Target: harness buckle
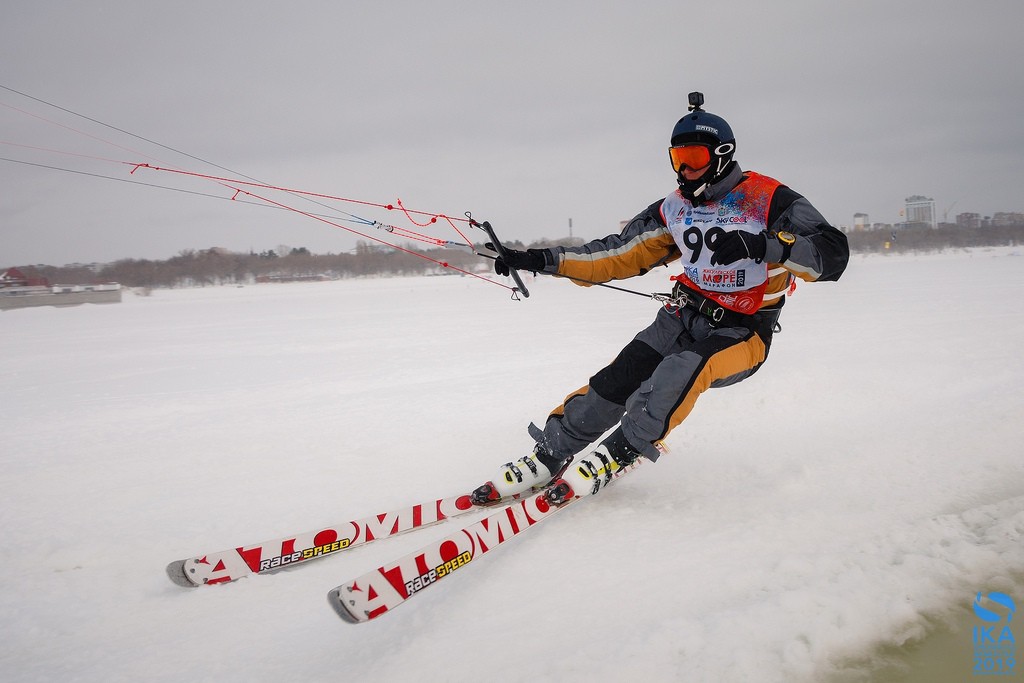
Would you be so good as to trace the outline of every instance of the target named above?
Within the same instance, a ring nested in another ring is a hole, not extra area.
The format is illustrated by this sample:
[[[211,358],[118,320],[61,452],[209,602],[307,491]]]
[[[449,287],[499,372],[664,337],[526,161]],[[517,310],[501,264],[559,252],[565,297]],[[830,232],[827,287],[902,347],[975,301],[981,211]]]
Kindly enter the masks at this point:
[[[656,301],[670,307],[679,308],[685,308],[689,301],[689,298],[684,294],[677,295],[675,291],[672,293],[654,293],[650,295],[652,300]]]
[[[652,295],[669,304],[678,308],[690,308],[709,320],[715,326],[721,325],[728,312],[725,307],[710,299],[688,291],[681,283],[677,281],[671,295]]]
[[[713,304],[709,301],[704,301],[705,304],[700,311],[704,315],[710,319],[716,324],[721,323],[724,317],[726,309],[722,306]]]

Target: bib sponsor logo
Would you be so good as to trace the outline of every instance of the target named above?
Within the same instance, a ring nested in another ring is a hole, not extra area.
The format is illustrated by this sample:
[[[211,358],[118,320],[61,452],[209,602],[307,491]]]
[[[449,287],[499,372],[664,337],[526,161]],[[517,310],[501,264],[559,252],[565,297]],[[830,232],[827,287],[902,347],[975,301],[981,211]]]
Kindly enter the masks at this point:
[[[722,291],[729,289],[742,289],[746,287],[746,271],[742,269],[703,269],[690,266],[684,267],[684,273],[689,280],[703,289]]]
[[[708,287],[717,287],[740,288],[745,287],[746,271],[742,269],[732,270],[720,270],[706,269],[701,272],[701,278],[700,285]]]

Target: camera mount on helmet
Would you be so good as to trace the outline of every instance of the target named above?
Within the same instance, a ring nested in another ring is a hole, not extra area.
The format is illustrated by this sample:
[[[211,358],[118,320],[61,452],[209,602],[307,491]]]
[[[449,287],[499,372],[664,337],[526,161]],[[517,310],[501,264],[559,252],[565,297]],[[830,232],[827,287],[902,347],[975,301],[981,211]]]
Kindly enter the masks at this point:
[[[688,94],[688,112],[676,124],[672,132],[670,142],[670,162],[673,156],[671,147],[682,147],[690,145],[699,145],[707,148],[710,158],[707,170],[698,179],[687,179],[684,174],[685,169],[680,167],[676,169],[678,183],[683,196],[695,203],[699,203],[709,186],[725,177],[734,166],[735,138],[729,125],[724,119],[703,109],[704,99],[703,93],[695,91]]]

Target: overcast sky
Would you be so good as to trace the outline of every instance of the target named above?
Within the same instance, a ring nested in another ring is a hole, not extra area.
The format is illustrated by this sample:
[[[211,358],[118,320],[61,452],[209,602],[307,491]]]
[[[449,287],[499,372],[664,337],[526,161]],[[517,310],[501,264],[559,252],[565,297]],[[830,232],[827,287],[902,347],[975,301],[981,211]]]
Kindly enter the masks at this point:
[[[0,210],[0,266],[170,257],[184,249],[266,250],[283,244],[323,253],[349,250],[357,237],[297,213],[228,201],[227,187],[143,169],[131,175],[129,161],[226,175],[209,165],[15,93],[10,89],[271,184],[380,203],[402,200],[410,208],[459,216],[468,210],[494,224],[503,238],[529,240],[567,235],[602,237],[676,186],[666,153],[670,130],[685,110],[687,91],[704,91],[707,110],[727,118],[736,133],[740,166],[771,175],[805,195],[835,225],[851,225],[856,211],[876,222],[898,222],[905,198],[916,193],[934,198],[938,213],[1024,211],[1020,187],[1024,176],[1024,3],[1012,0],[705,2],[671,1],[353,2],[179,1],[175,2],[7,0],[0,7]],[[38,164],[212,194],[219,199],[44,168]],[[332,203],[365,218],[406,225],[395,212]],[[291,196],[286,201],[305,211],[325,211]]]

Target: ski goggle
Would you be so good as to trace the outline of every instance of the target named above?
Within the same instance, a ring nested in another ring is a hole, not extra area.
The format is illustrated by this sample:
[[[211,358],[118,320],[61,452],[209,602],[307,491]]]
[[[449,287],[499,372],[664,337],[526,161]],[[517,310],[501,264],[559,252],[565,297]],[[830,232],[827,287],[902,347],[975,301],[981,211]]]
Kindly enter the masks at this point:
[[[702,145],[683,145],[685,146],[669,147],[669,154],[673,169],[678,173],[683,167],[687,167],[693,170],[698,170],[708,165],[711,160],[711,153],[709,147]]]

